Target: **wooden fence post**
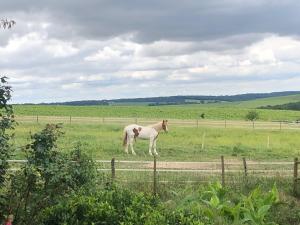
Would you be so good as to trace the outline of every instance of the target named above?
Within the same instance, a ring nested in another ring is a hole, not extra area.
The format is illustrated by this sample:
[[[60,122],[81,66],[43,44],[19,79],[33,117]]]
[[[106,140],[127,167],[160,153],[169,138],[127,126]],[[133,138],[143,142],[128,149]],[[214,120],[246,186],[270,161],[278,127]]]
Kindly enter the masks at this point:
[[[111,163],[111,174],[112,184],[114,182],[115,178],[115,158],[112,158]]]
[[[205,135],[206,137],[205,131],[202,137],[202,144],[201,148],[203,151],[205,144]]]
[[[293,184],[293,191],[294,195],[295,195],[299,194],[297,192],[298,186],[298,182],[299,178],[298,177],[298,165],[300,162],[299,163],[297,156],[294,160],[294,175],[293,179],[294,177]]]
[[[157,178],[156,163],[156,157],[154,154],[154,160],[153,169],[154,173],[153,174],[153,191],[154,197],[157,193]]]
[[[70,125],[72,121],[72,117],[70,115],[69,120]]]
[[[282,128],[282,121],[280,121],[280,131]]]
[[[222,154],[221,158],[221,162],[222,174],[222,186],[224,189],[225,185],[225,170],[224,161],[224,157]]]
[[[247,176],[247,166],[245,157],[243,157],[243,161],[244,171],[244,175],[246,179]]]
[[[37,114],[36,118],[36,122],[39,123],[39,116]]]

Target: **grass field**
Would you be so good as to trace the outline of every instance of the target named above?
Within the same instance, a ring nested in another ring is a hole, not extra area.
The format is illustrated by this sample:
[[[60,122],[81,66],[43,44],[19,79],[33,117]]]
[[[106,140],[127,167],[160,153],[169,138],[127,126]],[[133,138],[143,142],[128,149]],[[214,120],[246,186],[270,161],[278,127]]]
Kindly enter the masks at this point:
[[[185,105],[163,106],[50,106],[28,105],[24,106],[18,105],[14,107],[16,115],[63,116],[97,117],[117,117],[150,118],[187,119],[195,119],[200,118],[201,113],[205,113],[205,119],[218,119],[239,120],[245,120],[245,116],[250,109],[226,104],[204,104],[202,105]],[[296,120],[300,118],[300,111],[275,110],[257,109],[261,121],[287,120],[292,121]]]
[[[159,137],[157,149],[160,155],[158,160],[197,161],[201,161],[219,159],[221,154],[228,158],[236,159],[244,156],[248,159],[259,160],[277,160],[292,161],[294,157],[300,156],[300,144],[299,139],[300,131],[279,131],[243,129],[207,128],[189,128],[170,126],[170,131],[168,134],[162,133]],[[59,141],[59,148],[65,151],[70,150],[77,142],[81,142],[83,150],[95,159],[110,159],[115,156],[117,159],[134,160],[149,160],[153,159],[148,155],[148,141],[138,140],[135,146],[137,156],[126,155],[123,150],[122,144],[123,126],[119,125],[87,124],[65,124],[63,130],[65,134]],[[40,130],[44,127],[44,124],[30,123],[20,123],[17,128],[14,142],[16,146],[22,146],[30,141],[30,134]],[[22,151],[18,150],[15,158],[22,158]],[[202,137],[205,132],[204,147],[202,150]],[[268,149],[268,135],[270,141]]]
[[[288,160],[292,161],[293,157],[300,156],[299,130],[264,130],[220,128],[205,127],[188,127],[170,126],[171,132],[167,134],[160,135],[158,143],[158,151],[160,154],[160,160],[197,161],[203,161],[211,159],[219,159],[221,154],[228,158],[240,158],[244,156],[249,159],[260,160]],[[107,117],[156,118],[181,119],[198,119],[203,112],[206,119],[226,120],[245,120],[245,116],[249,110],[262,105],[271,105],[282,104],[288,102],[299,101],[300,95],[292,95],[288,96],[260,99],[251,101],[203,104],[154,106],[138,105],[96,106],[73,106],[19,105],[13,106],[17,116],[27,115],[38,116]],[[125,155],[122,146],[123,125],[117,125],[96,123],[92,124],[79,123],[69,124],[64,125],[65,136],[59,140],[59,148],[67,151],[73,147],[77,142],[81,142],[84,150],[94,158],[101,159],[110,159],[114,157],[121,159],[145,160],[152,159],[148,155],[148,142],[139,140],[135,146],[138,156]],[[259,114],[261,121],[274,121],[283,120],[293,121],[300,118],[300,111],[288,111],[278,110],[256,109]],[[43,122],[38,124],[33,122],[31,123],[20,123],[16,130],[15,145],[21,146],[29,142],[29,132],[35,132],[43,128]],[[202,150],[202,138],[205,132],[204,148]],[[16,157],[22,157],[22,152],[18,151]],[[267,147],[268,137],[270,141],[269,148]]]

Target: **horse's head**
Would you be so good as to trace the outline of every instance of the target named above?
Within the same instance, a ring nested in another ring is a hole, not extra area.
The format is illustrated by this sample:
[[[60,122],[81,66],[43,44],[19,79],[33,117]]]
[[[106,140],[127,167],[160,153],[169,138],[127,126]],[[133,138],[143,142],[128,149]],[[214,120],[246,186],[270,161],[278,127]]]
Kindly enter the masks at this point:
[[[163,120],[162,123],[162,127],[163,129],[167,134],[168,130],[168,120]]]

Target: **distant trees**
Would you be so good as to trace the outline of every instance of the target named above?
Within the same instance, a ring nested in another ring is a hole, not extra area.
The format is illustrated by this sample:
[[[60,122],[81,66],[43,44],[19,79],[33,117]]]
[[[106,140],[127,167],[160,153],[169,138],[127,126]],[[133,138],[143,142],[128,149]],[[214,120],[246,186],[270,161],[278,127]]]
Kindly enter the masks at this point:
[[[246,120],[254,121],[259,119],[259,115],[256,111],[252,110],[253,111],[249,111],[246,115]]]
[[[205,113],[201,113],[203,114],[200,114],[200,118],[204,119],[205,117]]]
[[[294,102],[278,105],[272,105],[274,106],[269,105],[260,107],[258,108],[265,109],[270,109],[285,110],[291,110],[300,111],[300,101],[298,102]]]
[[[246,120],[248,120],[252,121],[253,129],[254,127],[254,121],[259,119],[259,115],[256,111],[252,110],[250,111],[246,114]]]

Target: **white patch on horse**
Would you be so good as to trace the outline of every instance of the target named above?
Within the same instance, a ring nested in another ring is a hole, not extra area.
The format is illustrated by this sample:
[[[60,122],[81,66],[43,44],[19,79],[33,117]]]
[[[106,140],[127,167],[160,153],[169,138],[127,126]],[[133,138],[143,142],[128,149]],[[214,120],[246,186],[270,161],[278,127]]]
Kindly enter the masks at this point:
[[[125,148],[125,151],[128,155],[128,148],[130,144],[131,151],[133,155],[137,155],[136,154],[133,147],[134,140],[138,139],[142,139],[149,140],[149,155],[154,155],[152,154],[158,155],[157,151],[156,150],[156,140],[157,142],[159,132],[163,130],[168,133],[168,129],[167,125],[168,121],[167,120],[163,120],[163,121],[152,125],[146,126],[141,126],[136,124],[132,124],[125,127],[124,130],[124,135],[123,144]]]

